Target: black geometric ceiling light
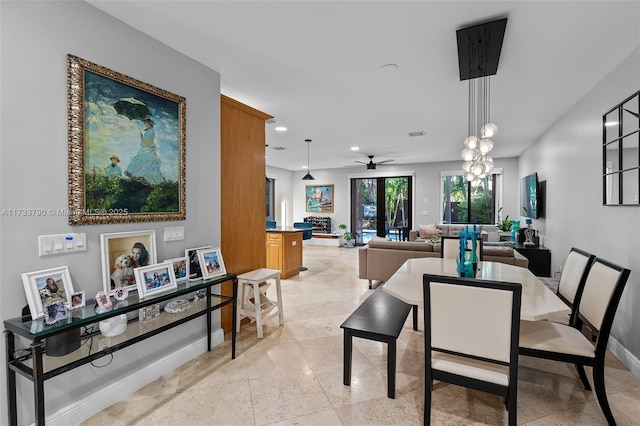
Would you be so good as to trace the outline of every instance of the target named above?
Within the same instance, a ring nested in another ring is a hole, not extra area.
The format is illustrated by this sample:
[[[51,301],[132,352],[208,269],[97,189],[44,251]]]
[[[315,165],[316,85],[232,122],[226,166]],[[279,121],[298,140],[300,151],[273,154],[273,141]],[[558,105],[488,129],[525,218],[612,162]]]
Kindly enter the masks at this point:
[[[468,135],[464,142],[464,148],[461,153],[466,180],[471,181],[477,178],[482,178],[493,169],[493,160],[488,154],[493,148],[493,142],[491,138],[498,132],[498,127],[490,120],[490,76],[496,74],[506,27],[507,18],[489,22],[462,29],[456,31],[457,37],[460,81],[469,80],[469,92]]]
[[[308,159],[307,173],[306,174],[302,179],[303,180],[315,180],[315,179],[310,173],[309,153],[309,146],[311,142],[311,139],[306,139],[305,142],[307,143]]]

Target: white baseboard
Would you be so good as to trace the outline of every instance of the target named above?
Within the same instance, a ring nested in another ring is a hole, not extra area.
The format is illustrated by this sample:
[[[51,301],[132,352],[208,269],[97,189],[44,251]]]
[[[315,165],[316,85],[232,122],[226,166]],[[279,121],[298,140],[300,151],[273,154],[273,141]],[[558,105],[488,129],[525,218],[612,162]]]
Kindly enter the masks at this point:
[[[640,360],[637,358],[614,338],[610,336],[608,346],[609,351],[613,354],[629,369],[633,376],[640,380]]]
[[[313,239],[307,240],[309,245],[320,246],[324,246],[339,247],[340,245],[340,240],[337,238],[330,239],[328,238],[311,238]]]
[[[46,425],[78,425],[83,421],[121,400],[123,395],[130,395],[150,383],[181,366],[207,351],[207,338],[203,338],[181,348],[133,373],[128,375],[117,382],[109,385],[65,407],[46,417]],[[212,333],[212,348],[224,342],[224,331],[220,329]]]

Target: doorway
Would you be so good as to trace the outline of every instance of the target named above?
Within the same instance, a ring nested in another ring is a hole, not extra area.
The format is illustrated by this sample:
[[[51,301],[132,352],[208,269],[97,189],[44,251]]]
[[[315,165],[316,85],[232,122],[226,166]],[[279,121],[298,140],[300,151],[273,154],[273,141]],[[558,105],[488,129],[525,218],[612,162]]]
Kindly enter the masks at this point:
[[[396,176],[392,177],[351,178],[351,229],[355,236],[357,245],[362,245],[368,243],[372,236],[387,237],[397,241],[408,240],[409,232],[412,225],[412,180],[410,176]]]

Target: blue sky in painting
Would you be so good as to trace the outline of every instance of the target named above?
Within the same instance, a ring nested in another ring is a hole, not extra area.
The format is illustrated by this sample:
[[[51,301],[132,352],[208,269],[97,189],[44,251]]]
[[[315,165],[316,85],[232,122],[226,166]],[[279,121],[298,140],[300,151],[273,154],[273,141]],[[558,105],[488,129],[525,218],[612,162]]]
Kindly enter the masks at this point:
[[[97,172],[110,164],[109,158],[113,155],[118,155],[121,161],[119,166],[124,171],[138,151],[140,142],[139,129],[144,129],[144,124],[137,120],[132,120],[117,113],[113,105],[119,99],[132,97],[144,102],[151,111],[156,135],[155,141],[158,146],[161,162],[161,170],[164,178],[174,182],[178,180],[179,165],[178,160],[179,137],[178,114],[178,103],[166,99],[85,70],[85,98],[84,102],[85,120],[85,172],[91,172],[95,166]]]

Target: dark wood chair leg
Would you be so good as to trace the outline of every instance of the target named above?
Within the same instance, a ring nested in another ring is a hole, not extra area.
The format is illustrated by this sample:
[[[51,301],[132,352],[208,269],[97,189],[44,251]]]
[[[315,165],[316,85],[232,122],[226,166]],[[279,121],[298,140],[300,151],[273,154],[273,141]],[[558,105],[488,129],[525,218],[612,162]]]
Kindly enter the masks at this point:
[[[616,423],[609,405],[606,393],[604,374],[604,359],[602,362],[598,362],[594,365],[593,370],[593,374],[594,386],[597,398],[602,411],[607,421],[610,426],[615,426]]]
[[[343,358],[343,382],[345,386],[350,386],[351,373],[352,351],[352,338],[351,334],[348,330],[344,330],[344,338],[343,351],[344,349]]]
[[[412,307],[413,313],[413,329],[416,331],[418,331],[418,307],[417,305],[413,305]]]
[[[591,386],[586,375],[586,373],[584,369],[584,366],[579,364],[574,364],[574,365],[583,384],[586,390],[592,390]]]
[[[388,380],[388,398],[395,399],[396,377],[396,340],[394,339],[387,342],[388,348],[388,352],[387,356],[388,360],[388,366],[387,370]]]
[[[508,416],[508,422],[509,426],[517,426],[517,396],[514,391],[513,395],[510,390],[510,393],[506,400],[507,404]]]
[[[431,410],[432,388],[432,382],[426,380],[425,384],[424,407],[424,420],[423,422],[424,426],[430,425]]]

